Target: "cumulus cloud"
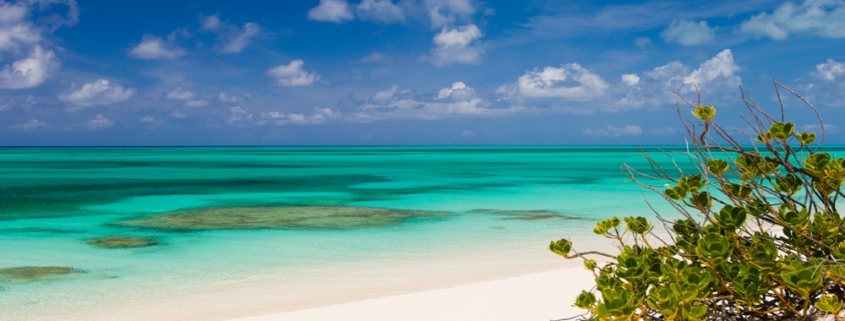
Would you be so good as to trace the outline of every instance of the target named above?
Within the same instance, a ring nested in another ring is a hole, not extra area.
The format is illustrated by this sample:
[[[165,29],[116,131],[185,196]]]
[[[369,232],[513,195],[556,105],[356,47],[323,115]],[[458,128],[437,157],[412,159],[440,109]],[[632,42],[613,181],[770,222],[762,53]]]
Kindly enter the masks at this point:
[[[104,79],[100,79],[93,82],[84,84],[78,89],[58,95],[59,100],[75,105],[74,109],[99,105],[110,105],[128,100],[136,91],[134,88],[125,88]]]
[[[186,51],[173,43],[172,39],[167,40],[148,34],[142,35],[142,41],[129,51],[129,55],[135,58],[152,60],[155,59],[174,59],[185,55]]]
[[[579,101],[586,101],[595,99],[603,95],[609,86],[601,77],[576,63],[572,63],[556,67],[548,66],[541,70],[536,69],[523,75],[518,78],[515,90],[512,92],[522,97],[533,98],[561,98]]]
[[[222,92],[218,94],[217,99],[220,101],[228,103],[239,103],[243,101],[248,100],[252,98],[252,95],[248,93],[240,95],[232,94],[228,94],[224,92]]]
[[[698,68],[694,69],[678,61],[671,62],[636,75],[637,80],[634,84],[632,77],[625,81],[627,75],[623,75],[623,81],[627,86],[625,94],[617,100],[614,108],[620,109],[647,106],[658,106],[678,99],[672,92],[679,92],[685,94],[692,94],[699,90],[703,93],[735,92],[736,88],[742,84],[741,79],[736,73],[741,69],[735,63],[730,49],[726,49],[700,64]]]
[[[378,23],[393,23],[405,21],[405,14],[403,8],[395,4],[390,0],[364,0],[354,8],[360,20],[371,20]]]
[[[833,60],[834,59],[829,59],[824,63],[816,65],[817,76],[827,81],[835,81],[837,77],[845,74],[845,63],[841,63]]]
[[[640,77],[635,74],[624,74],[621,76],[621,80],[626,84],[630,86],[635,86],[639,83],[640,79]]]
[[[441,89],[430,95],[415,95],[413,91],[398,88],[398,86],[394,86],[387,90],[378,92],[358,107],[358,112],[350,115],[349,119],[357,121],[374,121],[388,119],[423,119],[427,120],[454,117],[479,116],[500,116],[514,114],[522,111],[522,107],[493,108],[476,95],[474,90],[462,82],[456,82],[449,86]]]
[[[180,86],[173,89],[167,92],[164,96],[169,100],[188,100],[196,96],[198,93],[188,90],[187,90]]]
[[[706,21],[693,22],[693,21],[681,19],[672,21],[668,28],[664,30],[661,34],[662,39],[668,43],[678,43],[685,46],[691,46],[705,44],[711,42],[714,38],[713,30],[708,26]]]
[[[468,87],[465,83],[461,82],[454,82],[451,87],[444,88],[438,91],[437,99],[449,99],[457,101],[461,101],[470,100],[476,97],[476,95],[472,88]]]
[[[204,16],[200,18],[201,30],[209,31],[213,31],[218,30],[224,28],[225,24],[220,20],[219,15],[215,14],[213,15]]]
[[[99,130],[108,128],[113,126],[114,122],[106,117],[102,114],[97,114],[96,116],[88,120],[82,124],[82,128],[83,127],[90,130]]]
[[[36,87],[45,81],[53,72],[59,68],[60,64],[52,50],[45,50],[39,45],[35,45],[28,57],[22,58],[4,66],[0,74],[0,88],[11,89],[20,89]]]
[[[429,15],[431,25],[435,27],[441,27],[451,25],[460,21],[465,20],[473,15],[477,12],[476,4],[471,0],[426,0],[425,5]]]
[[[255,38],[260,34],[261,29],[257,23],[249,22],[240,27],[225,22],[220,19],[218,14],[200,17],[200,30],[219,34],[219,42],[214,46],[220,53],[241,53],[251,42]]]
[[[740,32],[752,35],[756,37],[769,37],[776,40],[782,40],[787,38],[792,34],[807,34],[827,38],[845,38],[845,1],[837,0],[806,0],[800,5],[790,2],[785,3],[772,12],[764,12],[753,16],[747,20],[742,22],[739,28]]]
[[[29,11],[28,6],[21,4],[0,3],[0,53],[10,51],[15,52],[40,42],[41,40],[41,33],[33,24],[25,20]]]
[[[184,106],[193,107],[202,107],[208,105],[209,101],[199,98],[199,94],[197,92],[188,90],[180,86],[165,93],[165,98],[168,100],[181,101]]]
[[[48,123],[35,119],[31,119],[26,122],[18,124],[12,125],[9,128],[13,130],[20,131],[32,131],[47,130],[51,127]]]
[[[735,63],[730,49],[726,49],[717,54],[717,55],[701,64],[699,68],[694,71],[683,79],[684,84],[689,88],[693,86],[703,87],[716,81],[722,81],[726,84],[733,87],[738,87],[741,83],[739,77],[734,74],[741,69]]]
[[[338,23],[348,21],[354,19],[354,16],[349,5],[346,0],[321,0],[318,6],[313,8],[308,11],[308,18],[315,21],[332,22]]]
[[[61,26],[72,25],[78,21],[78,13],[76,2],[72,0],[51,0],[49,1],[19,1],[12,3],[0,0],[0,67],[0,88],[9,89],[21,89],[39,86],[59,68],[60,64],[53,51],[49,49],[50,43],[44,40],[44,34],[53,32]],[[60,13],[55,12],[58,6],[60,10],[66,8],[66,12]],[[33,15],[38,17],[37,21],[29,19]]]
[[[476,42],[483,36],[479,28],[475,24],[470,24],[465,26],[454,28],[443,27],[439,33],[433,39],[435,46],[432,50],[432,60],[435,65],[445,65],[455,63],[478,63],[483,50]]]
[[[626,125],[619,127],[612,125],[607,124],[604,128],[593,129],[589,128],[583,130],[582,133],[587,136],[592,137],[610,137],[633,136],[640,136],[643,132],[641,126],[637,125]]]
[[[255,23],[250,22],[245,24],[243,27],[225,37],[226,40],[219,50],[224,53],[240,53],[243,49],[249,45],[250,41],[258,35],[260,30],[259,26]]]
[[[246,125],[253,118],[253,114],[239,106],[229,108],[230,114],[226,122],[233,125]]]
[[[321,124],[331,120],[333,120],[341,118],[341,113],[330,108],[315,108],[313,112],[309,114],[297,113],[284,113],[277,111],[266,112],[261,114],[261,119],[258,123],[259,125],[270,124],[281,126],[292,124],[301,125],[306,125]]]
[[[139,119],[139,122],[144,123],[153,123],[157,120],[154,117],[150,116],[144,116]]]
[[[318,74],[313,72],[307,72],[303,69],[304,61],[298,59],[292,61],[288,64],[283,64],[275,67],[267,71],[267,74],[275,79],[278,85],[287,87],[292,86],[304,86],[309,85],[315,82],[320,78]]]

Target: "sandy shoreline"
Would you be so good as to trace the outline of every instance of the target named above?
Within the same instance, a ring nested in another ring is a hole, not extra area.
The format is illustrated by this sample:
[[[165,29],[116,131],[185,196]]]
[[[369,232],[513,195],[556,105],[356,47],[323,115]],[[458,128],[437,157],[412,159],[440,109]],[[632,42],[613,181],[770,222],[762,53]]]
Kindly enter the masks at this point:
[[[581,291],[591,288],[594,281],[590,272],[581,267],[570,268],[454,287],[413,293],[296,311],[233,319],[229,321],[294,321],[317,320],[357,320],[378,321],[399,320],[412,321],[435,320],[447,321],[452,320],[498,320],[502,321],[531,320],[556,320],[581,314],[583,311],[571,305],[575,298]]]
[[[570,307],[576,295],[592,286],[592,275],[583,268],[580,260],[566,260],[547,251],[547,236],[538,235],[537,239],[515,244],[501,244],[493,248],[442,254],[353,263],[339,263],[304,276],[266,275],[209,284],[173,292],[149,292],[143,295],[126,297],[116,296],[104,301],[86,302],[80,301],[74,306],[56,306],[50,311],[41,311],[36,314],[17,314],[8,320],[128,321],[143,320],[230,320],[253,321],[288,320],[326,320],[338,317],[345,320],[424,320],[551,320],[576,315],[580,311]],[[584,235],[570,235],[585,248],[606,249],[597,237]]]

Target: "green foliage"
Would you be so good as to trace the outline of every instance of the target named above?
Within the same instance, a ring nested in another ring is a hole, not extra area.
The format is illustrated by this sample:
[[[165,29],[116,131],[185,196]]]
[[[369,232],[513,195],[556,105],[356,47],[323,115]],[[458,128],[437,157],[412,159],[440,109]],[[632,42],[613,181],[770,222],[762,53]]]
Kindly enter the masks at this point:
[[[551,251],[567,258],[583,258],[585,267],[596,275],[594,291],[582,291],[574,305],[588,312],[582,318],[590,320],[811,320],[830,313],[838,320],[845,320],[838,315],[845,313],[845,221],[836,208],[845,180],[845,158],[838,158],[811,145],[816,141],[816,133],[796,132],[796,124],[772,119],[756,105],[745,101],[760,126],[750,137],[755,139],[752,145],[742,145],[715,121],[716,109],[712,106],[693,106],[692,113],[699,123],[686,128],[695,148],[682,156],[691,160],[701,172],[673,175],[655,166],[655,177],[669,178],[670,182],[661,190],[641,182],[639,172],[630,169],[631,178],[651,190],[662,191],[661,196],[679,209],[683,218],[670,221],[660,218],[670,234],[669,238],[658,238],[653,234],[654,226],[643,216],[613,217],[597,223],[594,232],[618,243],[620,251],[616,256],[595,252],[611,259],[601,264],[574,251],[571,241],[561,240],[550,243]],[[675,243],[663,243],[662,239],[670,239]]]

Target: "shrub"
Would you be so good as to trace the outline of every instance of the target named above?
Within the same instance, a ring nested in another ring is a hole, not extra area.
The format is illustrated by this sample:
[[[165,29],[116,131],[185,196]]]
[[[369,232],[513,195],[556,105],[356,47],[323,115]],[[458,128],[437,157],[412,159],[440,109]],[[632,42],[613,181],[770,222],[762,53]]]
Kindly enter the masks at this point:
[[[581,291],[574,304],[587,312],[577,318],[585,320],[808,320],[831,314],[839,321],[845,299],[845,224],[836,207],[845,181],[845,159],[837,158],[821,149],[824,133],[819,137],[814,133],[796,131],[796,125],[785,121],[780,91],[786,90],[819,115],[812,105],[789,88],[774,82],[780,105],[780,117],[774,117],[743,95],[742,100],[748,110],[747,122],[753,134],[733,134],[717,123],[716,108],[683,100],[692,110],[693,119],[681,118],[692,146],[680,156],[691,161],[697,173],[683,173],[677,163],[671,173],[646,154],[653,171],[648,173],[623,165],[626,173],[643,187],[657,192],[679,212],[680,219],[669,220],[657,213],[657,218],[667,231],[671,242],[665,242],[652,231],[654,226],[645,217],[615,217],[598,222],[594,232],[618,243],[620,251],[616,256],[598,252],[576,252],[567,239],[550,242],[550,250],[568,259],[582,258],[586,268],[594,273],[596,286],[592,291]],[[589,256],[607,256],[607,263],[600,264]],[[746,136],[751,142],[742,144],[735,136]],[[650,185],[655,179],[668,183],[663,186]],[[679,116],[683,105],[677,104]]]

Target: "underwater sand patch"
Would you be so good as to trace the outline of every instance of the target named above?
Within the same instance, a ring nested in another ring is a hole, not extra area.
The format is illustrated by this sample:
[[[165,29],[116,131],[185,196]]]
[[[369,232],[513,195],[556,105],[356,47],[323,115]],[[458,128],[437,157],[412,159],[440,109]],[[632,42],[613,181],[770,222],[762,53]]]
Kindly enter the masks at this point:
[[[107,237],[93,238],[85,240],[87,244],[103,248],[115,249],[147,247],[161,244],[159,241],[153,238],[133,237],[127,237],[115,236],[113,237]]]
[[[442,212],[359,207],[335,206],[284,206],[280,207],[248,207],[212,208],[174,212],[115,222],[111,225],[168,230],[211,230],[234,229],[278,229],[283,228],[342,229],[379,227],[396,224],[408,219],[416,217],[439,217],[448,216],[448,213]]]
[[[0,269],[0,280],[19,281],[35,281],[54,276],[63,275],[74,273],[79,271],[70,267],[48,266],[24,266],[18,267],[4,268]]]
[[[473,213],[497,215],[502,216],[507,220],[537,221],[544,220],[585,220],[585,218],[568,216],[549,210],[505,210],[483,209],[476,209],[471,211]]]

